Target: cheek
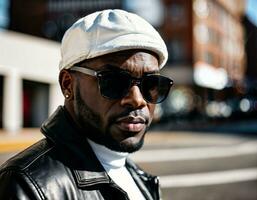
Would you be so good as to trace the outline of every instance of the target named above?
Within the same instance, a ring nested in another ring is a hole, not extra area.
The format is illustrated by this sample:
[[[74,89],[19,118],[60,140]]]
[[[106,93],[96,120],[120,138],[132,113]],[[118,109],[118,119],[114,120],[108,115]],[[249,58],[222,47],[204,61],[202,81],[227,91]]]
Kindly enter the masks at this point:
[[[155,105],[154,104],[150,104],[148,107],[149,113],[149,125],[150,125],[154,117]]]
[[[157,105],[153,104],[149,104],[148,107],[149,113],[151,118],[153,118],[154,113],[155,109],[155,106]]]
[[[111,114],[113,110],[113,102],[103,97],[102,96],[99,91],[98,88],[98,86],[91,86],[93,87],[88,87],[84,89],[84,94],[82,95],[84,100],[89,107],[100,117],[103,123],[104,127],[108,121],[108,116],[111,115]]]
[[[84,80],[80,82],[78,86],[79,88],[81,97],[86,104],[86,105],[90,107],[94,112],[99,113],[100,110],[101,112],[102,106],[101,108],[102,103],[100,102],[101,100],[101,96],[99,92],[97,83],[95,80],[87,79],[89,80]]]

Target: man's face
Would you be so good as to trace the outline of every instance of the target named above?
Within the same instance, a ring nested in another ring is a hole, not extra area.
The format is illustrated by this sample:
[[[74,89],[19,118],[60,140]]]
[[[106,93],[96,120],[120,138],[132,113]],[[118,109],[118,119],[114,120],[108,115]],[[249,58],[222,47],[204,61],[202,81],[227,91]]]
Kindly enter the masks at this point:
[[[75,120],[86,134],[88,138],[113,150],[124,152],[133,152],[141,148],[143,144],[145,132],[146,132],[152,120],[155,107],[156,105],[147,103],[144,99],[140,91],[139,87],[135,85],[131,87],[127,95],[121,99],[115,100],[111,100],[101,96],[97,78],[80,72],[71,72],[74,79],[73,92],[74,90],[73,107]],[[155,72],[159,70],[157,58],[152,53],[136,50],[132,51],[127,51],[111,54],[93,59],[81,64],[81,68],[86,63],[86,67],[96,70],[111,70],[114,68],[127,71],[134,77],[141,77],[144,73]]]

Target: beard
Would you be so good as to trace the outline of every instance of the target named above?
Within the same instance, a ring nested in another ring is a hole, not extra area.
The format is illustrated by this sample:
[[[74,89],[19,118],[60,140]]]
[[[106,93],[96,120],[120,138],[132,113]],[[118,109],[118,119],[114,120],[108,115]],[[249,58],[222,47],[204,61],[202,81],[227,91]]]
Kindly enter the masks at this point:
[[[118,141],[114,139],[110,130],[111,123],[119,116],[113,117],[109,120],[108,124],[105,128],[103,122],[99,114],[92,110],[83,100],[80,93],[79,88],[79,84],[76,88],[75,93],[74,106],[75,116],[78,123],[79,124],[82,131],[86,136],[87,138],[112,150],[120,152],[126,152],[130,153],[134,152],[138,150],[143,146],[144,142],[144,137],[147,130],[147,127],[143,135],[140,140],[136,143],[130,144],[123,143],[122,141]],[[132,111],[126,111],[118,116],[125,115]]]

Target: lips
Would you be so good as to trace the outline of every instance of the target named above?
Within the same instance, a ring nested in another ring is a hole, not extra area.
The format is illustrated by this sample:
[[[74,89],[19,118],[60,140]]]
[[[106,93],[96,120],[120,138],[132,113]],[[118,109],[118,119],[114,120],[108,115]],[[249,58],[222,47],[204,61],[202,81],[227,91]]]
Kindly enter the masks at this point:
[[[118,119],[116,122],[116,123],[119,128],[120,129],[124,131],[133,132],[138,132],[142,131],[145,127],[146,121],[145,119],[141,117],[127,116],[128,117],[123,117]]]

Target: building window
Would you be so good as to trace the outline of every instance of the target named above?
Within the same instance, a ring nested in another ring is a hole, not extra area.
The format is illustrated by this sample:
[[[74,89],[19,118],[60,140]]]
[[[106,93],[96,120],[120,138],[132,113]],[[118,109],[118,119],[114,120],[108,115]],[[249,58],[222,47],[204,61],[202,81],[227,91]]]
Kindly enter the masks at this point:
[[[185,62],[187,60],[186,55],[186,46],[185,41],[181,38],[175,38],[169,41],[168,40],[167,46],[169,54],[169,58],[168,62],[173,64],[174,63],[178,63]]]
[[[23,126],[26,127],[39,127],[42,123],[48,116],[49,108],[49,85],[44,83],[35,82],[33,81],[23,80]]]
[[[207,63],[213,66],[215,66],[214,61],[214,56],[211,52],[205,51],[203,54],[203,60]]]
[[[188,19],[186,9],[184,5],[182,4],[174,4],[176,3],[169,5],[169,14],[171,22],[171,24],[176,24],[176,26],[183,26],[183,27],[187,25],[188,21],[186,20]]]

